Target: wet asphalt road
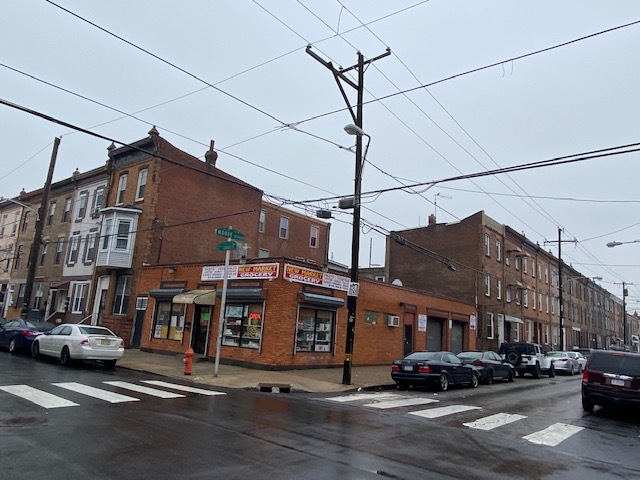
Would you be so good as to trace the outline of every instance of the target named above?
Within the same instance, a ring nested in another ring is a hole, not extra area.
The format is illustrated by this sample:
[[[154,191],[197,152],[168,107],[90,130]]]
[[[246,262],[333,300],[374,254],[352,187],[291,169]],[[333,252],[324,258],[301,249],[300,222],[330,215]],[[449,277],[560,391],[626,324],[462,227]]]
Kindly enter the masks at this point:
[[[38,361],[0,351],[0,479],[31,478],[54,479],[163,479],[167,478],[202,479],[379,479],[384,478],[407,479],[442,478],[481,479],[547,478],[560,479],[640,478],[640,464],[635,457],[640,443],[640,415],[627,412],[598,410],[592,415],[581,412],[579,376],[536,380],[529,378],[474,389],[459,388],[443,393],[426,390],[367,392],[367,398],[344,401],[352,392],[340,394],[264,393],[255,391],[215,389],[220,395],[176,391],[176,384],[191,384],[117,368],[110,371],[92,364],[65,368],[49,361]],[[522,438],[559,423],[583,428],[555,446],[537,444]],[[77,405],[45,408],[15,394],[15,385],[24,385],[59,398]],[[494,414],[519,415],[518,421],[489,430],[481,430],[464,425]],[[459,413],[430,419],[414,413],[456,404],[470,409]],[[127,401],[120,397],[116,403],[72,390],[87,387],[130,397]],[[378,409],[384,400],[432,402]],[[185,396],[174,398],[161,398],[148,394],[157,390]],[[148,380],[170,382],[170,386],[149,384]],[[154,388],[146,393],[130,389]],[[396,393],[399,397],[378,396]],[[127,382],[116,385],[103,382]]]

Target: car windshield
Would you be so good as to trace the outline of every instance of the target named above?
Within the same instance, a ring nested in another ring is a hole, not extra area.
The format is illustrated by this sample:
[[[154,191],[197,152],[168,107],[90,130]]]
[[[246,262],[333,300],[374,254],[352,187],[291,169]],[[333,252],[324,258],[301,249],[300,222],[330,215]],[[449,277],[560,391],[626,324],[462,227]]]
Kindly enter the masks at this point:
[[[439,357],[440,353],[438,352],[414,352],[404,357],[405,359],[414,360],[431,360],[436,358]]]
[[[109,330],[105,328],[101,327],[89,326],[80,326],[78,327],[81,333],[88,335],[104,335],[115,336],[115,334]]]
[[[590,360],[589,369],[609,373],[615,373],[632,376],[640,376],[640,356],[636,356],[617,354],[592,354]]]
[[[568,356],[566,352],[551,351],[553,352],[547,352],[547,356],[552,357],[566,357]]]
[[[483,352],[460,352],[457,356],[460,358],[466,358],[481,359],[483,355]]]

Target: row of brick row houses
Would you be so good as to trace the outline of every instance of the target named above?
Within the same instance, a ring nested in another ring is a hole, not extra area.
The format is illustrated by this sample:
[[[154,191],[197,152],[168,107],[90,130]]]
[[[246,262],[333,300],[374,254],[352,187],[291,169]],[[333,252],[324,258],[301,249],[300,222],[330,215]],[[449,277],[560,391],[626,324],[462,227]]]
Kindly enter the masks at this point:
[[[447,224],[438,224],[434,215],[429,216],[429,224],[424,227],[393,232],[387,238],[385,277],[389,279],[399,279],[403,285],[434,292],[475,303],[478,320],[478,348],[497,350],[502,341],[525,341],[541,343],[555,349],[576,348],[607,348],[624,338],[626,329],[627,344],[640,330],[638,316],[623,313],[623,302],[596,282],[565,263],[559,264],[559,260],[552,253],[506,225],[501,224],[480,211],[458,222]],[[560,270],[562,274],[562,326],[560,314]],[[564,342],[561,346],[561,326]]]
[[[202,270],[219,271],[226,255],[217,246],[224,239],[214,233],[217,228],[230,227],[244,235],[240,248],[233,251],[232,265],[241,270],[278,272],[277,276],[235,279],[224,318],[239,318],[224,322],[223,333],[240,328],[239,337],[228,335],[221,348],[222,360],[272,368],[292,366],[342,365],[344,353],[345,301],[348,270],[328,260],[330,224],[264,201],[261,190],[217,168],[213,142],[203,161],[174,147],[153,128],[147,137],[124,147],[109,146],[107,163],[85,173],[78,172],[51,185],[47,203],[37,215],[44,191],[22,192],[16,198],[0,201],[0,250],[5,268],[0,275],[4,317],[13,318],[27,310],[30,316],[55,323],[80,322],[105,325],[124,338],[130,347],[169,352],[183,351],[189,347],[210,358],[214,353],[220,313],[220,279],[203,277]],[[475,347],[476,330],[474,304],[418,290],[374,281],[364,281],[359,304],[355,364],[383,364],[415,349],[436,348],[459,350]],[[24,299],[29,254],[34,241],[36,221],[42,224],[32,297]],[[204,289],[207,294],[195,302],[191,292]],[[310,333],[301,329],[313,322],[313,342]],[[209,308],[197,306],[207,298]],[[304,274],[289,274],[297,268]]]

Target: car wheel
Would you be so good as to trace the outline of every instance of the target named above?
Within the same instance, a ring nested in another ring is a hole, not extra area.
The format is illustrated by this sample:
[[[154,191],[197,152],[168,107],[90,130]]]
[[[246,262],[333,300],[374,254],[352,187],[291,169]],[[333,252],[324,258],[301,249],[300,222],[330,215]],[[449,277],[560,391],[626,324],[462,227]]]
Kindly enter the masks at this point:
[[[518,366],[521,362],[521,354],[516,350],[510,350],[505,353],[505,358],[507,362],[514,366]]]
[[[574,365],[571,365],[569,375],[573,376],[575,373],[573,366]]]
[[[541,378],[541,369],[539,363],[536,363],[536,365],[533,372],[533,378],[537,379]]]
[[[32,357],[37,359],[39,356],[39,342],[37,341],[35,341],[32,343],[31,352]]]
[[[441,373],[440,377],[439,386],[441,391],[445,391],[448,390],[449,385],[449,381],[448,377],[446,373]]]
[[[71,358],[69,350],[67,346],[64,346],[61,352],[60,357],[60,361],[61,365],[65,366],[69,366],[71,362]]]
[[[9,342],[8,347],[8,351],[11,353],[17,353],[17,342],[15,337],[12,337]]]
[[[486,382],[487,385],[489,385],[493,383],[494,378],[494,374],[493,370],[489,370],[487,373]]]
[[[514,374],[513,370],[510,370],[507,378],[508,382],[514,382]]]
[[[587,398],[583,395],[582,398],[582,402],[583,410],[589,413],[593,413],[594,409],[594,403],[592,402]]]
[[[583,370],[581,365],[579,365],[578,370],[578,375],[581,375]]]
[[[551,378],[554,378],[555,376],[555,369],[553,364],[552,363],[548,372],[548,376]]]
[[[477,372],[472,372],[472,376],[471,385],[470,383],[471,388],[477,388],[479,384],[479,376]]]

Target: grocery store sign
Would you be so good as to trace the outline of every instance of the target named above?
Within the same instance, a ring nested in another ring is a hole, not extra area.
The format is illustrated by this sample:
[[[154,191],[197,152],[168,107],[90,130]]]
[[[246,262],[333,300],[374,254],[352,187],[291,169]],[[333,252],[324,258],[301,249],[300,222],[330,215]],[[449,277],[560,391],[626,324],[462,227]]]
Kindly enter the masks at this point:
[[[229,265],[227,275],[227,279],[233,280],[238,279],[274,279],[278,277],[279,273],[279,263],[266,263],[264,264],[238,265]],[[224,276],[224,264],[217,266],[203,266],[201,276],[201,281],[223,280]]]
[[[348,292],[350,279],[346,277],[289,264],[285,264],[283,278],[289,281],[324,287]]]

